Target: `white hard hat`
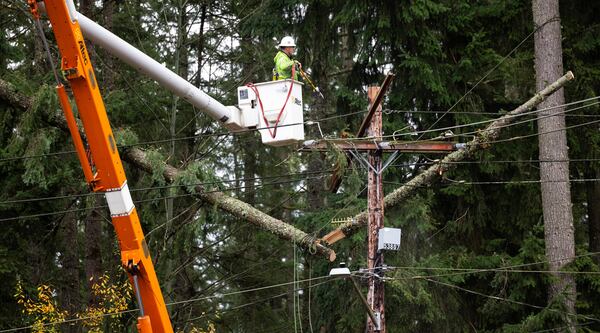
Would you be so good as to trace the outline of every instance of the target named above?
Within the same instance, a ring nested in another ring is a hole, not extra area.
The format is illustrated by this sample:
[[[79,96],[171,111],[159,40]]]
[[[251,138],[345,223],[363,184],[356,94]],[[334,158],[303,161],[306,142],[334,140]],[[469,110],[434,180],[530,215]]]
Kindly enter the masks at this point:
[[[286,36],[281,39],[279,46],[280,47],[296,47],[296,45],[293,38],[290,36]]]

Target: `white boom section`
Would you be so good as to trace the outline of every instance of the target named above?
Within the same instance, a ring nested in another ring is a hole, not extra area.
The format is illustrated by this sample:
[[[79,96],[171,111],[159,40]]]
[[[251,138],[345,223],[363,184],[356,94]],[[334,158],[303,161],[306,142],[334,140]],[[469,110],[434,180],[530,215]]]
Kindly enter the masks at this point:
[[[225,106],[184,79],[136,48],[90,19],[75,10],[72,0],[67,0],[67,4],[73,21],[78,21],[85,37],[88,38],[96,44],[101,46],[109,52],[126,63],[153,79],[176,95],[184,99],[207,114],[214,119],[220,122],[228,129],[234,131],[246,130],[240,123],[240,119],[239,110],[235,107],[229,107]]]

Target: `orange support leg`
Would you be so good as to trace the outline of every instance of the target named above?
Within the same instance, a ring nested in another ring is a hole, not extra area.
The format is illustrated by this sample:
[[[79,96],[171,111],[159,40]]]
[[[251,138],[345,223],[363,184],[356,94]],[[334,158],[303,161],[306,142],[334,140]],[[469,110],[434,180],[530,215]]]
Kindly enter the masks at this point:
[[[77,124],[75,120],[69,100],[64,86],[60,83],[56,88],[60,103],[64,113],[70,133],[73,139],[75,148],[87,182],[93,189],[94,176],[88,159],[86,153]]]

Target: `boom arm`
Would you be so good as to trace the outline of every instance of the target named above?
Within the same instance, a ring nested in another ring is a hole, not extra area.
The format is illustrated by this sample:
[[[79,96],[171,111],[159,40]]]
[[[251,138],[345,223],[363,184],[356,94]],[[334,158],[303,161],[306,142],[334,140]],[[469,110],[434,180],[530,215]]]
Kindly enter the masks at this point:
[[[233,106],[225,106],[158,62],[114,34],[80,13],[76,11],[73,0],[66,0],[70,21],[78,23],[86,38],[101,46],[110,53],[124,62],[158,82],[162,86],[190,103],[232,131],[241,131],[245,129],[240,120],[240,110]]]
[[[65,0],[44,0],[46,12],[51,23],[61,55],[61,67],[70,84],[84,129],[94,165],[90,166],[85,156],[81,156],[79,144],[81,140],[77,131],[72,131],[80,160],[88,182],[95,192],[104,192],[110,211],[113,225],[119,240],[122,264],[127,271],[138,296],[138,302],[142,313],[138,320],[138,330],[145,333],[152,332],[173,332],[169,317],[138,216],[129,192],[126,178],[99,89],[85,44],[79,23],[70,19],[70,13]],[[63,87],[59,83],[58,92],[67,119],[72,118],[70,106]],[[36,0],[29,0],[29,5],[36,8]],[[210,101],[205,107],[210,107]]]

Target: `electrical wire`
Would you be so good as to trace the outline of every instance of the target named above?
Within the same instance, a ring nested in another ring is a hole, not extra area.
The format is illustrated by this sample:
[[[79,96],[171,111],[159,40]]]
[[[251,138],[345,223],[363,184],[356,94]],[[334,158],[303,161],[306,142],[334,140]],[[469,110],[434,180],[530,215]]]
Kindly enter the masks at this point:
[[[247,178],[233,179],[204,182],[189,184],[174,184],[142,188],[136,188],[130,189],[130,192],[146,192],[152,190],[166,189],[180,187],[191,187],[202,186],[236,182],[241,181],[245,182],[255,180],[275,179],[294,176],[298,176],[322,174],[329,174],[333,172],[330,170],[323,170],[321,171],[317,171],[293,173],[278,175],[267,176]],[[104,194],[104,192],[90,192],[86,193],[74,194],[67,195],[47,197],[23,199],[9,200],[0,202],[0,205],[20,203],[28,203],[42,201],[47,201],[64,199],[82,197],[98,195],[99,196]]]
[[[152,190],[166,189],[176,187],[203,186],[240,181],[259,180],[278,178],[300,175],[331,173],[331,169],[324,171],[304,172],[270,176],[248,178],[244,178],[232,180],[225,180],[187,184],[175,184],[134,189],[129,190],[132,192],[144,192]],[[600,161],[600,158],[592,158],[588,159],[579,159],[541,160],[537,159],[525,160],[494,160],[472,161],[465,161],[443,162],[444,165],[461,164],[499,164],[522,163],[529,164],[547,162],[564,162],[575,163],[596,162]],[[65,199],[98,195],[99,196],[104,193],[93,192],[58,196],[23,199],[9,200],[0,202],[0,205],[24,203]],[[409,162],[398,164],[393,164],[389,166],[398,167],[427,166],[440,163],[440,160],[432,160],[427,162]],[[484,182],[476,182],[478,183],[447,179],[448,180],[454,182],[473,185],[478,184],[483,185]],[[596,181],[596,179],[579,179],[574,181],[579,182]],[[489,184],[508,184],[508,181],[500,182],[485,182]],[[526,183],[540,182],[536,180],[534,181],[522,181]],[[327,221],[317,232],[323,229],[328,223]],[[405,183],[393,183],[399,185],[408,185]],[[333,218],[339,216],[339,209],[336,214]],[[342,209],[346,208],[350,203],[347,203]],[[357,196],[367,188],[363,188]]]
[[[398,136],[411,136],[421,134],[452,130],[479,125],[492,123],[498,120],[500,118],[491,119],[452,126],[435,129],[431,129],[419,131],[415,131],[403,133],[386,135],[381,136],[381,138],[390,138],[394,139]],[[600,99],[600,95],[590,98],[576,101],[559,105],[546,108],[533,110],[513,115],[509,114],[503,115],[509,118],[514,118],[537,114],[546,111],[558,108],[561,108]],[[554,114],[544,115],[538,117],[501,126],[495,127],[493,128],[505,128],[514,126],[525,123],[536,121],[541,118],[547,118],[596,105],[600,104],[600,101],[595,102],[565,110]],[[479,130],[475,131],[450,135],[443,138],[447,139],[467,136],[479,133]],[[364,138],[343,138],[344,141],[362,141],[372,139],[368,137]],[[320,141],[339,141],[339,138],[330,138],[319,140]],[[422,135],[419,139],[408,141],[412,143],[416,143],[429,140],[421,140]]]
[[[293,251],[293,278],[294,288],[295,290],[296,289],[297,283],[297,255],[295,239],[294,240],[292,245]],[[296,294],[298,293],[294,290],[293,293],[293,312],[294,328],[294,332],[296,333],[298,332],[297,325],[298,327],[297,310],[297,299]]]
[[[288,291],[280,294],[265,298],[255,301],[247,303],[231,308],[221,310],[217,310],[210,313],[206,313],[200,316],[195,318],[187,319],[185,322],[193,321],[204,318],[210,315],[219,315],[219,314],[237,310],[253,305],[265,302],[266,301],[278,298],[283,297],[289,294]],[[333,281],[333,279],[328,279],[330,280],[320,282],[307,288],[313,288]],[[299,287],[292,290],[295,292],[303,290],[304,289]]]
[[[313,286],[311,282],[312,276],[312,265],[309,258],[308,258],[309,262],[307,264],[309,269],[309,273],[308,292],[308,318],[310,330],[311,333],[314,333],[313,328],[312,318],[311,307],[312,300],[311,293]]]
[[[595,323],[595,321],[588,321],[590,322],[580,323],[574,323],[571,325],[559,327],[548,329],[538,330],[534,331],[530,331],[530,333],[535,333],[554,332],[565,332],[572,327],[580,327],[587,326],[591,325]]]
[[[116,146],[121,149],[164,143],[168,143],[208,137],[235,136],[275,128],[272,126],[267,126],[265,127],[259,127],[238,132],[217,132],[207,133],[191,136],[154,140],[141,142],[133,144]],[[37,158],[41,158],[74,154],[77,152],[74,150],[67,150],[69,151],[54,152],[42,154],[13,157],[1,158],[0,163],[5,162],[10,162],[18,160]],[[279,125],[276,127],[279,128],[308,124],[308,125],[329,120],[342,118],[357,114],[367,112],[365,111],[360,111],[341,115],[325,117],[315,120],[307,120],[303,122]]]
[[[562,114],[600,104],[600,101],[576,107],[553,114],[540,116],[531,119],[515,122],[500,126],[494,127],[494,129],[498,129],[511,127],[545,118],[553,117],[559,114]],[[490,119],[492,120],[481,121],[477,122],[446,127],[438,130],[449,130],[487,123],[492,123],[498,119]],[[554,108],[564,107],[568,104],[579,104],[581,101],[569,103],[566,104],[543,109],[536,110],[510,116],[514,118],[529,115]],[[474,131],[457,134],[444,135],[444,139],[447,140],[452,138],[469,137],[479,134],[480,130],[476,130]],[[404,133],[381,136],[384,138],[391,138],[395,140],[396,135],[412,135],[425,132],[423,131],[415,131],[417,132]],[[423,141],[417,140],[407,141],[414,144]],[[590,124],[598,122],[599,120],[587,122],[584,124]],[[429,132],[438,132],[437,128],[436,130],[429,130]],[[598,99],[599,97],[595,97],[592,99]],[[584,102],[589,100],[583,100]],[[538,134],[544,134],[543,132]]]
[[[156,120],[166,132],[168,135],[169,130],[153,109],[150,106],[146,99],[142,97],[138,92],[142,89],[132,87],[129,80],[122,80],[129,89],[130,92],[131,90],[146,107],[146,109],[150,111]],[[103,60],[101,56],[97,53],[96,48],[90,48],[95,56],[95,60],[99,60],[103,69],[107,69],[115,75],[120,75],[114,69],[106,64]],[[136,34],[137,36],[137,29]],[[141,46],[141,40],[140,43]]]
[[[48,216],[66,214],[66,213],[87,211],[96,209],[105,208],[109,207],[106,205],[97,206],[91,207],[74,209],[52,212],[21,216],[0,219],[0,223],[1,222]],[[199,193],[190,193],[172,196],[167,196],[142,200],[134,201],[134,203],[144,203],[159,200],[178,198],[193,196],[199,194],[206,194],[223,192],[232,191],[240,189],[248,188],[248,186],[241,186],[237,187],[233,187],[225,189],[206,191]],[[298,181],[302,181],[314,179],[321,179],[324,177],[316,177],[310,178],[311,177],[301,179],[267,183],[266,184],[254,185],[254,188],[283,184],[287,184]]]
[[[478,125],[492,123],[500,118],[496,118],[494,119],[480,121],[441,128],[433,130],[418,131],[382,136],[382,138],[392,138],[395,140],[396,135],[400,136],[402,135],[406,136],[434,132],[445,131]],[[552,114],[539,116],[536,118],[515,122],[501,126],[494,127],[494,129],[506,128],[547,118],[577,110],[600,104],[600,101],[595,102],[565,110]],[[600,96],[589,98],[546,108],[534,110],[513,115],[506,114],[507,118],[514,118],[537,114],[541,112],[587,102],[600,99]],[[461,137],[473,135],[479,133],[479,130],[458,134],[444,136],[445,139],[449,139],[455,137]],[[419,142],[419,139],[418,139],[410,142]]]
[[[251,129],[241,132],[224,132],[208,133],[197,135],[184,137],[147,141],[133,144],[117,146],[120,149],[125,149],[133,147],[164,143],[208,137],[231,136],[273,128],[273,126],[267,126],[267,127]],[[405,135],[405,136],[436,132],[474,126],[493,122],[498,119],[492,119],[481,121],[435,129],[405,133],[385,135],[381,138],[391,138],[395,139],[396,136]],[[70,151],[57,152],[34,155],[11,157],[0,159],[0,163],[33,158],[41,158],[74,154],[76,150],[68,150]],[[593,100],[600,99],[600,96],[590,98],[541,109],[529,111],[521,114],[513,115],[510,117],[520,117],[537,113],[553,109],[582,103]],[[364,112],[364,111],[340,115],[332,116],[316,120],[307,120],[301,123],[286,124],[277,126],[279,128],[304,124],[310,124],[323,121],[328,120],[346,117],[355,114]],[[560,113],[564,113],[592,106],[600,103],[600,101],[583,106],[563,111]],[[447,139],[455,137],[467,136],[471,134],[477,134],[478,131],[471,132],[445,137]],[[536,121],[536,118],[525,121],[506,125],[498,128],[514,126],[526,122]],[[368,139],[370,138],[344,138],[343,141],[355,141]],[[323,138],[318,141],[323,141],[340,140],[336,138]],[[542,117],[547,117],[556,116],[555,115],[545,115]],[[409,142],[419,142],[420,138]]]
[[[230,275],[226,278],[221,280],[205,289],[204,291],[208,291],[207,289],[213,288],[219,284],[223,284],[228,281],[239,277],[244,275],[248,271],[256,266],[261,265],[261,266],[266,264],[266,262],[276,255],[280,254],[281,248],[271,252],[267,257],[260,261],[254,264],[249,266],[245,272],[238,273],[234,275]],[[301,191],[297,190],[276,205],[271,208],[265,213],[270,214],[281,205],[297,196]],[[309,283],[312,282],[312,276],[309,276]]]
[[[381,266],[368,269],[360,269],[358,273],[381,269],[394,271],[395,270],[411,269],[436,270],[444,270],[457,271],[457,273],[451,273],[440,275],[428,275],[424,276],[418,275],[407,278],[388,278],[397,280],[425,278],[432,278],[479,273],[496,272],[518,272],[515,269],[539,265],[559,262],[570,261],[575,259],[593,256],[600,255],[600,252],[590,252],[584,254],[559,258],[551,260],[541,260],[541,261],[504,266],[492,268],[477,268],[473,269],[467,268],[437,267],[404,266]],[[569,271],[541,271],[543,270],[533,271],[524,270],[518,273],[546,273],[550,274],[559,273],[576,273]],[[595,275],[600,273],[600,272],[580,272],[584,274],[587,273]]]
[[[584,123],[568,126],[561,128],[553,130],[542,132],[526,135],[521,136],[517,136],[505,139],[500,139],[492,141],[486,142],[489,144],[506,142],[510,142],[523,139],[537,136],[545,134],[549,134],[557,132],[559,132],[571,129],[600,123],[600,119],[595,121],[585,122]]]
[[[516,126],[522,124],[527,123],[538,120],[556,116],[557,115],[591,106],[600,104],[600,102],[591,103],[586,105],[577,107],[570,109],[557,113],[550,115],[538,116],[540,117],[529,120],[520,121],[500,126],[494,127],[494,129],[499,129]],[[456,136],[470,136],[479,133],[479,131],[472,131],[470,132],[462,133]],[[593,120],[595,121],[586,122],[586,124],[591,124],[599,122],[600,120]],[[547,132],[541,132],[540,134],[544,134]]]
[[[515,52],[532,36],[540,29],[547,24],[557,20],[558,19],[554,17],[549,19],[545,22],[536,28],[529,34],[519,43],[505,56],[493,67],[482,77],[478,80],[474,86],[472,87],[462,96],[445,112],[431,125],[428,128],[429,131],[431,129],[440,121],[451,111],[486,78],[500,66],[507,59]],[[423,134],[418,138],[418,140],[422,138]]]
[[[414,113],[419,114],[437,114],[445,112],[440,110],[412,110],[390,109],[386,109],[382,112],[387,115],[399,113],[400,114],[410,114]],[[478,115],[493,116],[495,117],[504,115],[502,113],[492,112],[463,111],[455,111],[451,114],[459,114]],[[600,117],[600,114],[577,114],[573,115],[565,115],[571,117]]]
[[[460,185],[492,185],[525,184],[557,183],[570,182],[574,183],[589,182],[595,182],[600,181],[600,178],[569,179],[567,180],[524,180],[502,181],[475,181],[453,180],[446,177],[442,180],[447,180],[451,182],[451,184],[440,184],[445,186]],[[404,186],[414,186],[410,184],[398,182],[385,181],[382,183],[386,184]],[[426,186],[420,185],[415,187],[428,187]]]
[[[462,275],[468,275],[476,273],[487,273],[491,272],[496,273],[515,273],[538,274],[547,274],[558,275],[562,274],[585,275],[600,275],[600,271],[571,271],[549,270],[529,270],[515,269],[501,268],[503,269],[493,268],[488,269],[484,268],[454,268],[450,267],[446,268],[442,267],[418,267],[420,266],[412,267],[408,266],[404,267],[395,267],[391,268],[387,267],[382,268],[385,270],[401,270],[408,269],[430,271],[446,271],[454,272],[456,273],[451,273],[421,276],[414,276],[409,279],[444,277]],[[390,280],[398,280],[395,278],[391,277]],[[383,279],[388,279],[387,277]]]
[[[513,300],[506,298],[486,294],[476,291],[462,287],[457,285],[436,280],[427,278],[424,278],[423,280],[436,284],[455,289],[460,290],[465,292],[483,297],[489,298],[495,300],[529,307],[534,308],[540,310],[545,310],[566,315],[569,316],[579,318],[577,317],[583,318],[587,320],[591,320],[595,322],[600,322],[600,319],[594,318],[589,316],[576,314],[545,307],[524,302]]]
[[[212,137],[238,135],[238,134],[257,131],[274,128],[274,126],[265,126],[267,127],[251,129],[241,132],[233,132],[235,133],[226,132],[208,133],[199,135],[175,138],[147,141],[134,144],[118,146],[120,148],[126,148],[162,143],[169,143],[174,141],[187,140],[205,137]],[[411,135],[455,129],[493,122],[495,119],[482,121],[459,125],[432,130],[430,129],[423,131],[417,131],[409,133],[402,133],[402,135]],[[0,159],[0,162],[5,162],[24,159],[66,155],[75,153],[74,149],[69,151],[42,154],[16,157],[12,157]],[[277,126],[278,127],[294,126],[302,124],[308,124],[317,123],[323,121],[341,118],[365,112],[366,111],[361,111],[340,115],[327,117],[314,120],[307,120],[301,123],[286,124]],[[590,98],[541,109],[531,111],[513,116],[519,117],[536,113],[553,109],[572,105],[598,99],[599,97],[592,97]],[[345,138],[349,141],[363,138]],[[583,107],[587,107],[600,103],[594,103]],[[390,137],[396,135],[388,135],[382,137]],[[564,112],[579,109],[575,108]],[[533,121],[534,119],[527,121]]]
[[[430,160],[426,162],[408,162],[396,164],[392,164],[389,166],[398,167],[426,166],[440,163],[446,165],[476,164],[510,164],[514,163],[517,164],[521,163],[526,164],[542,163],[559,162],[579,163],[582,162],[596,162],[600,161],[600,158],[590,158],[588,159],[557,159],[541,160],[537,159],[523,160],[490,160],[468,161],[456,161],[442,162],[438,159],[434,160]]]
[[[181,304],[192,303],[204,300],[219,298],[253,292],[276,288],[293,284],[297,282],[291,281],[293,282],[288,282],[253,288],[228,293],[216,294],[209,296],[194,298],[182,301],[166,303],[166,306],[171,306]],[[64,320],[41,324],[42,327],[52,326],[56,325],[72,323],[90,319],[102,318],[115,316],[127,313],[138,312],[138,309],[130,309],[128,310],[120,311],[99,315]],[[21,327],[8,329],[4,330],[0,330],[0,333],[11,332],[30,329],[41,325],[30,325]],[[312,278],[311,281],[329,279],[328,281],[324,281],[324,283],[335,280],[328,277],[330,276],[319,276],[321,277]],[[308,282],[308,279],[297,281],[301,283]],[[314,284],[313,287],[320,285],[321,284]]]
[[[506,181],[472,181],[468,182],[463,180],[455,180],[445,177],[443,179],[455,184],[478,185],[492,185],[515,184],[530,184],[553,183],[563,183],[568,182],[572,183],[595,182],[600,181],[600,178],[589,178],[579,179],[557,180],[528,180]]]
[[[238,273],[234,275],[230,275],[226,278],[221,280],[214,283],[204,290],[205,292],[214,287],[218,285],[240,277],[250,270],[259,265],[265,265],[268,260],[271,260],[271,258],[280,253],[281,249],[276,249],[278,250],[273,251],[263,260],[254,264],[249,266],[246,271]],[[270,208],[266,213],[269,214],[273,212],[277,208],[281,205],[290,200],[300,193],[300,190],[295,191],[285,199],[280,202],[276,205]],[[222,239],[213,243],[217,243],[224,240]],[[241,227],[232,233],[235,234]]]

